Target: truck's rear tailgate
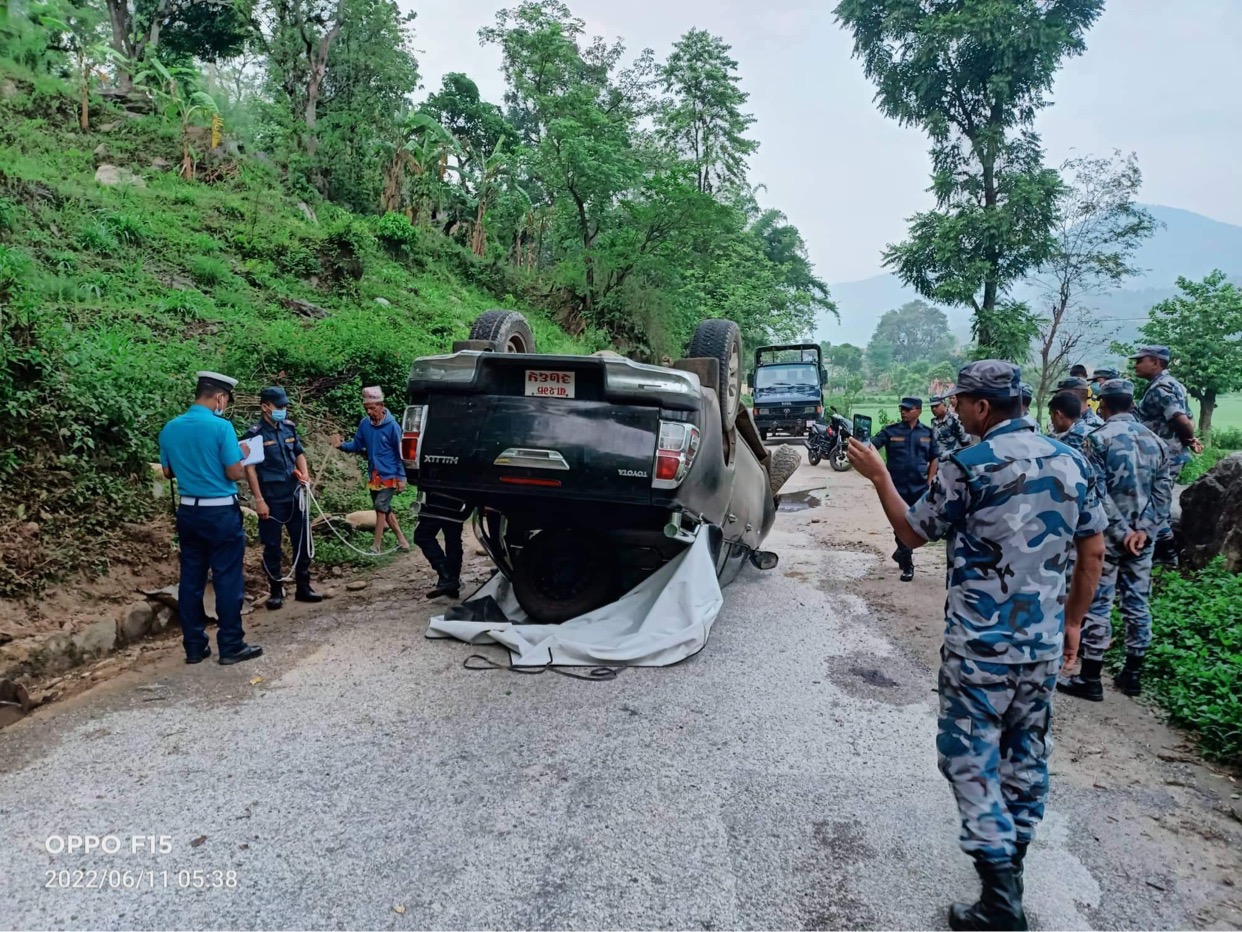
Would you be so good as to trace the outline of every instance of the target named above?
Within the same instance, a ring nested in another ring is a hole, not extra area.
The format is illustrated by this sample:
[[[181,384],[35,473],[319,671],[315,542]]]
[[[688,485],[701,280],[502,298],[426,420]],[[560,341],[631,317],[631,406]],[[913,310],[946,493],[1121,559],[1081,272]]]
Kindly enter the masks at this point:
[[[659,429],[660,409],[584,398],[527,397],[517,389],[511,394],[437,394],[428,399],[427,419],[420,446],[419,485],[430,490],[515,493],[561,499],[602,500],[650,505],[652,498],[652,470]]]

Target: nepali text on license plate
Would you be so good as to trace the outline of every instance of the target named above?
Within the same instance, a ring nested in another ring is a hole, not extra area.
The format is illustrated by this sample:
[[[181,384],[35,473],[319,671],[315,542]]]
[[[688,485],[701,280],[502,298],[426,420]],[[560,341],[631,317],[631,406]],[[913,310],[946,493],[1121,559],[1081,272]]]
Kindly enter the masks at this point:
[[[525,395],[532,396],[558,398],[575,398],[573,372],[541,370],[526,370]]]

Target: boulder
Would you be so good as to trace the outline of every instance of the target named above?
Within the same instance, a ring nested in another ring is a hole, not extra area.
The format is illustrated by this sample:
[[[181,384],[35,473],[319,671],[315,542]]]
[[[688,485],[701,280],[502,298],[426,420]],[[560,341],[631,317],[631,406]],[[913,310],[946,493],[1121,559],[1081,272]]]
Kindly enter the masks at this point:
[[[161,605],[155,612],[152,624],[151,630],[154,635],[163,632],[176,621],[176,616],[173,610],[165,605]]]
[[[103,654],[111,651],[115,648],[117,641],[117,624],[111,617],[93,622],[72,636],[72,642],[79,652],[85,654]]]
[[[1224,555],[1226,567],[1232,572],[1242,572],[1242,451],[1226,458],[1188,487],[1180,496],[1181,516],[1178,533],[1185,565],[1193,569],[1201,568],[1218,555]]]
[[[142,188],[146,187],[144,180],[127,169],[108,164],[98,166],[95,177],[97,183],[107,186],[127,185]]]
[[[125,610],[119,625],[119,633],[121,640],[127,643],[132,643],[148,634],[154,621],[154,610],[148,602],[144,601],[132,605]]]
[[[365,530],[374,531],[376,522],[376,513],[373,511],[355,511],[346,515],[344,520],[349,526],[355,530]]]
[[[391,307],[391,302],[386,299],[382,297],[377,297],[373,300],[376,304],[384,307]]]
[[[0,97],[6,100],[10,100],[18,96],[20,92],[18,86],[10,79],[5,79],[0,85]]]

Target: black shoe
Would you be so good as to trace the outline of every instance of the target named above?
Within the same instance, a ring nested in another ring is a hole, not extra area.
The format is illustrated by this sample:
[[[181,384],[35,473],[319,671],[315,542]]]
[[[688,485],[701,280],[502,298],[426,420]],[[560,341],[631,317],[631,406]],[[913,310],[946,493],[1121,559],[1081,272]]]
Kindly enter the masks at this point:
[[[1114,684],[1123,694],[1133,697],[1138,697],[1142,694],[1141,670],[1145,659],[1141,656],[1127,655],[1123,671],[1114,677]]]
[[[907,558],[901,565],[901,581],[906,582],[912,581],[914,576],[914,565],[912,560]]]
[[[247,645],[237,652],[229,655],[222,655],[218,661],[220,665],[231,665],[247,661],[262,656],[263,650],[261,647],[253,645]]]
[[[316,603],[321,602],[325,599],[322,594],[315,591],[308,585],[298,588],[295,594],[295,600],[299,602]]]
[[[265,603],[265,608],[268,610],[279,610],[283,605],[283,595],[273,594],[269,598]]]
[[[202,662],[211,656],[213,654],[209,646],[201,653],[193,655],[187,654],[186,661],[187,664],[197,664]]]
[[[1105,694],[1100,679],[1087,679],[1080,675],[1069,678],[1058,678],[1056,689],[1059,693],[1093,702],[1102,702]]]
[[[460,580],[455,578],[447,578],[441,574],[438,580],[437,585],[426,594],[426,599],[434,599],[446,596],[453,599],[460,598]]]
[[[1011,930],[1015,932],[1026,932],[1028,925],[1022,905],[1022,892],[1019,869],[1013,861],[996,862],[977,859],[975,865],[982,884],[980,899],[973,904],[955,903],[949,908],[949,925],[952,930]]]

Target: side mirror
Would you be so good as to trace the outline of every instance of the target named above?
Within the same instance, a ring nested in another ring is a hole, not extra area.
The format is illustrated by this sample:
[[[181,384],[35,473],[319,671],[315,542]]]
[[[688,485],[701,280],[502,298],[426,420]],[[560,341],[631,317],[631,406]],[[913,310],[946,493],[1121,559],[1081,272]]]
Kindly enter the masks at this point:
[[[755,380],[755,372],[756,371],[752,370],[747,373],[747,382],[753,389]]]

